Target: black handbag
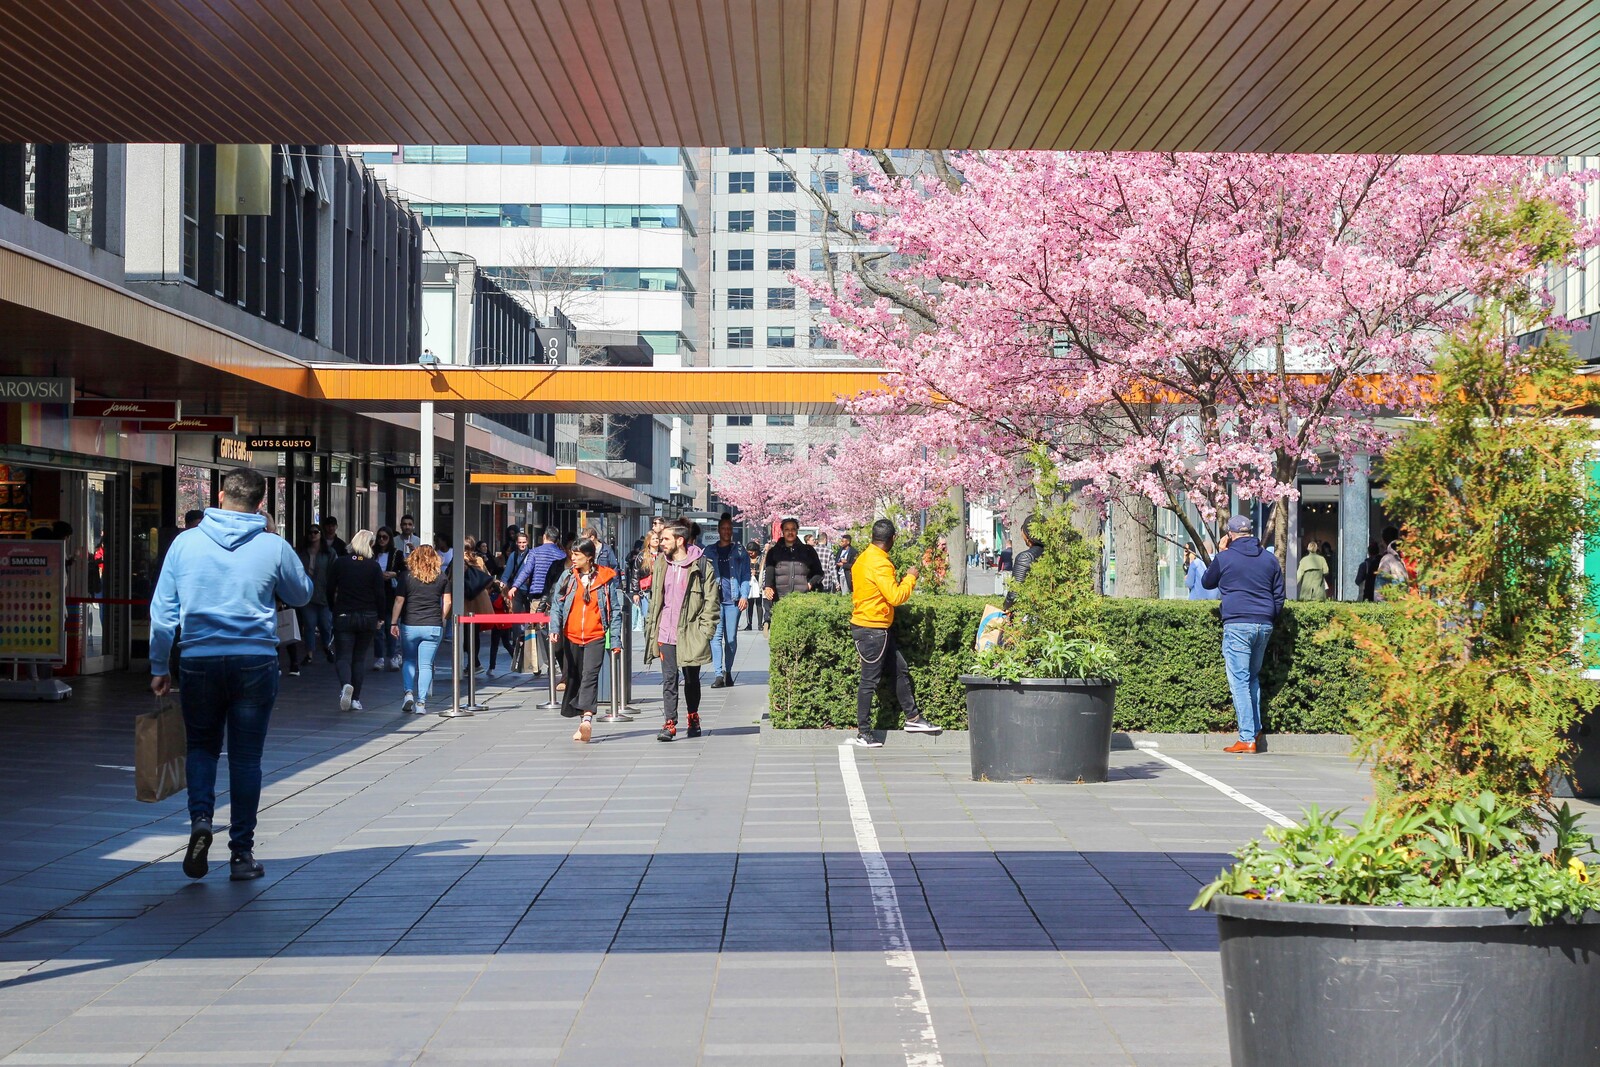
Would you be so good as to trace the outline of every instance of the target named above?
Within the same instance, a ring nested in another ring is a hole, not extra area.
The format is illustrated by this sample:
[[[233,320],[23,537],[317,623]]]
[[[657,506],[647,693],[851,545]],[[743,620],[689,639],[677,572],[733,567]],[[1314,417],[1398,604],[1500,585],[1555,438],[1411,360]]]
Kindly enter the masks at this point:
[[[468,566],[464,572],[463,583],[465,598],[470,602],[487,589],[492,580],[488,573],[475,567]]]

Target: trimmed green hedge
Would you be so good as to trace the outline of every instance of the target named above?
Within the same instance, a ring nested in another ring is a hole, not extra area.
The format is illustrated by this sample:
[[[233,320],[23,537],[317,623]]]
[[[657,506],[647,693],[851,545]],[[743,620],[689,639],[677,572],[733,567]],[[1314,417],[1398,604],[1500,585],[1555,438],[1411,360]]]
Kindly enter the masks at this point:
[[[1102,602],[1108,639],[1116,646],[1124,666],[1116,700],[1116,727],[1121,730],[1185,733],[1232,730],[1236,723],[1220,653],[1221,625],[1216,602],[1107,599]],[[858,664],[849,632],[850,601],[842,595],[810,594],[785,596],[773,612],[771,636],[770,720],[776,728],[854,728]],[[1312,639],[1336,612],[1387,613],[1383,605],[1290,602],[1270,644],[1263,670],[1264,717],[1269,732],[1337,733],[1346,730],[1346,709],[1365,691],[1365,681],[1352,670],[1353,648],[1345,641],[1318,644]],[[966,728],[965,693],[957,678],[969,668],[978,621],[985,607],[998,599],[920,594],[896,612],[896,635],[910,665],[918,700],[926,717],[948,730]],[[887,684],[875,704],[875,726],[880,729],[899,728],[904,717]]]

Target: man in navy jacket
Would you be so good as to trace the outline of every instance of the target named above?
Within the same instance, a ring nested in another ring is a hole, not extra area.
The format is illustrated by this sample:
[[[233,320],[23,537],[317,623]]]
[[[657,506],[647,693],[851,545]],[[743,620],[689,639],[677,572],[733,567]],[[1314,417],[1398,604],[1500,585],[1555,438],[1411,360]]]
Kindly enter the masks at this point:
[[[1255,753],[1261,728],[1260,671],[1273,628],[1282,611],[1285,599],[1283,572],[1276,557],[1260,544],[1246,515],[1235,515],[1230,519],[1216,555],[1202,577],[1201,584],[1206,590],[1221,589],[1222,651],[1239,727],[1239,740],[1223,750],[1232,753]]]

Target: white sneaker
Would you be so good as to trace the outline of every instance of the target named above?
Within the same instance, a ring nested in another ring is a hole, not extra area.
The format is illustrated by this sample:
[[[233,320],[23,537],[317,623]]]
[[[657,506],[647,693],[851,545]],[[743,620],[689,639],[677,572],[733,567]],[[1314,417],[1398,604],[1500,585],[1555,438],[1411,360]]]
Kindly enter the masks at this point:
[[[339,702],[340,710],[347,712],[351,710],[353,697],[353,686],[348,683],[342,686]]]
[[[399,670],[401,667],[401,656],[393,656],[389,661],[389,668],[392,670]]]
[[[419,701],[415,703],[412,709],[413,714],[421,716],[428,714],[425,704]]]
[[[386,669],[386,662],[382,659],[378,659],[374,661],[372,670],[381,672]]]
[[[416,702],[413,691],[406,691],[403,698],[402,709],[403,712],[411,712]]]
[[[351,710],[359,712],[360,711],[364,711],[364,707],[362,703],[359,699],[356,699],[351,701]]]
[[[907,720],[904,725],[904,731],[912,733],[942,733],[942,728],[919,716],[918,718]]]

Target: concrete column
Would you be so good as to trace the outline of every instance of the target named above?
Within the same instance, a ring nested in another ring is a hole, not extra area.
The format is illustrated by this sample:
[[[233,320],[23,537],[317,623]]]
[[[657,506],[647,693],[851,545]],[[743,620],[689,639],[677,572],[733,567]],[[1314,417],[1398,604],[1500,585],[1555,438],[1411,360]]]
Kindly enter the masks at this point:
[[[1341,485],[1339,521],[1339,548],[1340,570],[1338,596],[1340,600],[1352,601],[1359,598],[1359,589],[1356,582],[1356,573],[1365,557],[1370,534],[1370,455],[1360,454],[1351,458],[1350,471]]]
[[[331,347],[333,340],[334,302],[344,296],[338,290],[334,267],[335,217],[331,203],[319,203],[317,235],[318,243],[316,262],[318,288],[316,338],[320,344]],[[328,145],[318,146],[310,161],[321,189],[331,179],[334,148]]]

